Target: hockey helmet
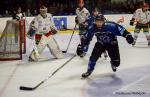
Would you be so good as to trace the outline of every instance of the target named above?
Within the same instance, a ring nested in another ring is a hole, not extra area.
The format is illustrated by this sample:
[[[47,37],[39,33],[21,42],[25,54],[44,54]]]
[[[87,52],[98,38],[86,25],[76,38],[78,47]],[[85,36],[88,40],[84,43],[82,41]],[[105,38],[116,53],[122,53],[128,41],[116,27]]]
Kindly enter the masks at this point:
[[[96,15],[100,14],[100,12],[98,8],[96,7],[95,6],[92,10],[92,14],[95,16],[98,16]]]
[[[78,5],[79,4],[83,4],[84,2],[84,0],[77,0]]]
[[[92,12],[99,12],[100,10],[96,7],[95,6],[92,10]]]
[[[42,16],[46,16],[47,14],[47,8],[45,6],[41,6],[40,9],[40,13]]]
[[[145,8],[149,8],[149,4],[147,3],[143,3],[143,7]]]
[[[82,0],[78,0],[77,3],[79,8],[83,8],[84,4],[84,1]]]
[[[18,7],[17,9],[17,13],[21,13],[21,7]]]
[[[96,15],[95,20],[104,21],[105,21],[105,17],[101,14],[97,16]]]

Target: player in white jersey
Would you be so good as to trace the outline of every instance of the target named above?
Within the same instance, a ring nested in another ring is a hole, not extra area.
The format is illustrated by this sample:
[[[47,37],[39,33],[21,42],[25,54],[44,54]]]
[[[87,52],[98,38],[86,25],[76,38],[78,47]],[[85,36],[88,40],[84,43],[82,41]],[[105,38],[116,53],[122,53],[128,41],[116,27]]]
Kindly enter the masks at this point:
[[[21,7],[19,7],[18,6],[17,11],[16,13],[14,10],[13,19],[19,20],[23,19],[24,15],[22,12]]]
[[[22,25],[23,23],[24,19],[23,21],[24,14],[22,12],[21,7],[19,7],[15,10],[14,11],[14,12],[12,16],[12,18],[17,25],[15,26],[19,26],[19,22],[20,20]],[[18,39],[18,37],[19,33],[18,35],[19,29],[19,27],[16,27],[15,30],[15,40],[17,43]],[[18,21],[18,22],[17,23],[17,21]]]
[[[39,61],[37,60],[41,57],[39,57],[45,48],[46,47],[48,47],[53,56],[57,58],[62,58],[64,57],[62,52],[59,47],[53,36],[53,34],[56,34],[58,32],[54,24],[53,19],[51,14],[47,13],[47,8],[44,6],[43,5],[40,9],[40,14],[33,19],[30,26],[30,29],[27,35],[30,39],[31,38],[35,35],[35,39],[37,50],[38,51],[36,52],[35,48],[33,51],[32,51],[30,56],[29,57],[29,61]],[[36,53],[39,52],[38,53],[38,54]]]
[[[76,15],[77,15],[75,20],[78,25],[79,23],[79,30],[80,40],[82,43],[82,36],[85,34],[88,24],[86,21],[90,15],[89,11],[84,7],[84,3],[83,0],[79,0],[78,3],[78,8],[76,10]]]
[[[149,7],[148,3],[143,3],[143,7],[136,10],[133,15],[132,19],[130,21],[130,25],[131,25],[135,24],[136,26],[135,25],[134,36],[134,43],[132,45],[134,46],[138,37],[139,32],[140,34],[141,29],[143,29],[143,31],[147,39],[149,47],[150,45],[150,37],[149,32],[150,18],[150,13],[149,9],[148,11]]]

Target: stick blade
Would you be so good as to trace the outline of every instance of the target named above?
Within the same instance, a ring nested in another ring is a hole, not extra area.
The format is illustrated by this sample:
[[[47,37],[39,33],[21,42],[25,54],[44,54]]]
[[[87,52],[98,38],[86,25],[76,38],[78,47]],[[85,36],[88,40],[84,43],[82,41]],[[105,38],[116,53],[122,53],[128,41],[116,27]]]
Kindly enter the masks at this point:
[[[62,51],[63,53],[67,53],[67,51]]]
[[[31,87],[20,86],[20,90],[25,90],[30,91],[36,89]]]

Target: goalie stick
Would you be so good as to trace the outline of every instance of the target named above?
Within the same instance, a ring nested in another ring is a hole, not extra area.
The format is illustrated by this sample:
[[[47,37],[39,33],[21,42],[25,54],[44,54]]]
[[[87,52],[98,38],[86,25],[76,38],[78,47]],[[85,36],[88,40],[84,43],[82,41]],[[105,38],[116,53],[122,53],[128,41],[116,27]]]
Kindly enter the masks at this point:
[[[20,88],[18,89],[22,90],[31,91],[37,89],[38,87],[49,79],[57,72],[62,68],[74,58],[77,56],[75,55],[74,54],[71,58],[62,65],[52,73],[49,77],[42,81],[34,87],[30,87],[20,86]]]

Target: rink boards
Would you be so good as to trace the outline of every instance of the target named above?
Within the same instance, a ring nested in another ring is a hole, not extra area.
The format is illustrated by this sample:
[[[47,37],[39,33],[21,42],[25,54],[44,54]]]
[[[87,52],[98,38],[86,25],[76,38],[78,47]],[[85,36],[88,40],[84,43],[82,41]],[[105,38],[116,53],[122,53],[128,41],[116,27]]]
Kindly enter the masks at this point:
[[[66,31],[59,31],[65,33],[68,33],[73,32],[69,30],[74,29],[75,25],[75,15],[72,16],[54,16],[54,19],[55,25],[57,28],[58,29],[69,29]],[[124,22],[119,25],[123,25],[126,29],[127,28],[128,31],[133,32],[134,28],[134,26],[130,26],[129,23],[132,16],[132,14],[119,14],[115,15],[105,15],[105,16],[107,20],[116,22],[123,17],[124,18]],[[4,29],[6,24],[6,21],[11,19],[13,18],[10,17],[6,18],[0,18],[0,24],[1,30],[0,28],[0,33],[3,32]],[[26,20],[26,29],[30,28],[29,27],[30,22],[32,21],[34,17],[24,17]],[[75,29],[78,29],[78,25],[77,28]]]

